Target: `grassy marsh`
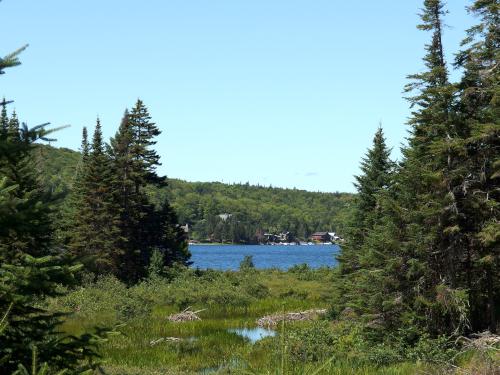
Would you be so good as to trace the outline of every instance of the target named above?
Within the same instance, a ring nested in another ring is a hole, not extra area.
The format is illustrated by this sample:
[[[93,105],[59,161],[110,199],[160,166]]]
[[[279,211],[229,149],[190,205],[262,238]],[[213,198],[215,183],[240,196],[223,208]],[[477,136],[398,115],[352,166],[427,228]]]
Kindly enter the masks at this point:
[[[111,327],[119,324],[119,334],[110,336],[101,348],[105,371],[111,375],[160,374],[388,374],[400,375],[420,373],[439,373],[441,368],[419,358],[418,354],[404,357],[395,347],[374,346],[362,338],[359,326],[352,322],[323,320],[288,323],[276,327],[277,335],[260,340],[253,344],[248,340],[228,330],[236,328],[251,328],[256,326],[256,320],[264,315],[284,311],[301,311],[313,308],[328,308],[333,304],[335,270],[326,268],[315,270],[300,265],[286,272],[275,270],[252,270],[233,272],[184,270],[168,279],[151,279],[129,288],[115,279],[107,276],[49,302],[56,308],[71,312],[63,328],[67,333],[79,334],[97,325]],[[205,309],[198,314],[202,320],[178,323],[170,322],[167,317],[187,307],[194,310]],[[168,337],[180,338],[178,342],[154,341]]]

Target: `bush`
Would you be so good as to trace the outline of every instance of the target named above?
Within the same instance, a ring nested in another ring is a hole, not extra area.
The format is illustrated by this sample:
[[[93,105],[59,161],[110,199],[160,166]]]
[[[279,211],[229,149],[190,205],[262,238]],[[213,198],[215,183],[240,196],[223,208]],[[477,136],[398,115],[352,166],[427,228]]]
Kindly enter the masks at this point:
[[[413,361],[419,361],[439,363],[450,363],[457,353],[457,351],[454,347],[453,342],[448,338],[444,336],[440,336],[437,338],[430,338],[428,334],[424,334],[419,339],[415,346],[407,348],[406,353],[407,358]]]
[[[290,360],[295,363],[314,362],[318,362],[323,361],[333,356],[335,351],[334,348],[337,341],[337,337],[332,330],[329,323],[325,321],[315,321],[304,325],[290,326],[286,328],[285,339],[289,350]]]
[[[98,315],[104,315],[110,317],[111,320],[128,320],[138,316],[149,314],[152,306],[152,301],[142,298],[138,298],[138,295],[134,293],[134,289],[128,289],[126,285],[121,282],[113,276],[104,276],[99,278],[95,283],[80,288],[63,297],[59,298],[56,302],[64,308],[81,316],[87,318],[94,318]]]

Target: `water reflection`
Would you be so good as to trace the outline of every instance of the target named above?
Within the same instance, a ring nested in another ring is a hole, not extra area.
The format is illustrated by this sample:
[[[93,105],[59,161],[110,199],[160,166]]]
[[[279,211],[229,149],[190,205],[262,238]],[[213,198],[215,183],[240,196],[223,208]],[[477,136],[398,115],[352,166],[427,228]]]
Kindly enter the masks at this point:
[[[266,337],[275,336],[276,332],[272,330],[259,327],[253,328],[241,328],[229,329],[228,332],[235,333],[240,336],[249,339],[252,344]]]

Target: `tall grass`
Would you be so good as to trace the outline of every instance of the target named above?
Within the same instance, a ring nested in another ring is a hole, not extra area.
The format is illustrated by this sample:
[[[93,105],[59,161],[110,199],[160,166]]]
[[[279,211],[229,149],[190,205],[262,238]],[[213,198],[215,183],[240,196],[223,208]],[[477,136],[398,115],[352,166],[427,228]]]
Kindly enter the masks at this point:
[[[79,334],[97,324],[104,325],[124,323],[120,335],[110,337],[100,350],[107,371],[110,375],[161,374],[265,374],[279,375],[306,374],[311,375],[334,374],[386,374],[403,375],[421,372],[436,373],[437,369],[428,365],[405,362],[383,347],[373,348],[363,340],[356,327],[347,322],[334,324],[327,321],[292,323],[281,322],[275,337],[267,337],[254,344],[228,329],[256,327],[256,319],[266,314],[327,307],[331,304],[332,286],[331,278],[334,271],[326,269],[320,270],[300,269],[289,271],[210,272],[199,274],[189,271],[174,280],[149,280],[130,288],[111,278],[105,278],[74,291],[64,297],[48,301],[55,307],[74,313],[65,321],[64,330],[68,333]],[[199,314],[202,320],[179,323],[169,322],[168,316],[188,306],[196,309],[207,308]],[[160,338],[175,337],[182,340],[173,343]]]

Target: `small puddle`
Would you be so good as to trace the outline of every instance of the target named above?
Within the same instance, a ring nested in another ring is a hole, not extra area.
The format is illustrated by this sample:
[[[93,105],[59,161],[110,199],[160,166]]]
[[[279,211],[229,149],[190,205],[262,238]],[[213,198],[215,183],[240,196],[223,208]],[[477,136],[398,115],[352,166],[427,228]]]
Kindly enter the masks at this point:
[[[242,328],[228,329],[228,332],[235,333],[240,336],[249,339],[252,344],[266,337],[270,337],[275,336],[276,332],[272,330],[259,327],[254,328]]]

